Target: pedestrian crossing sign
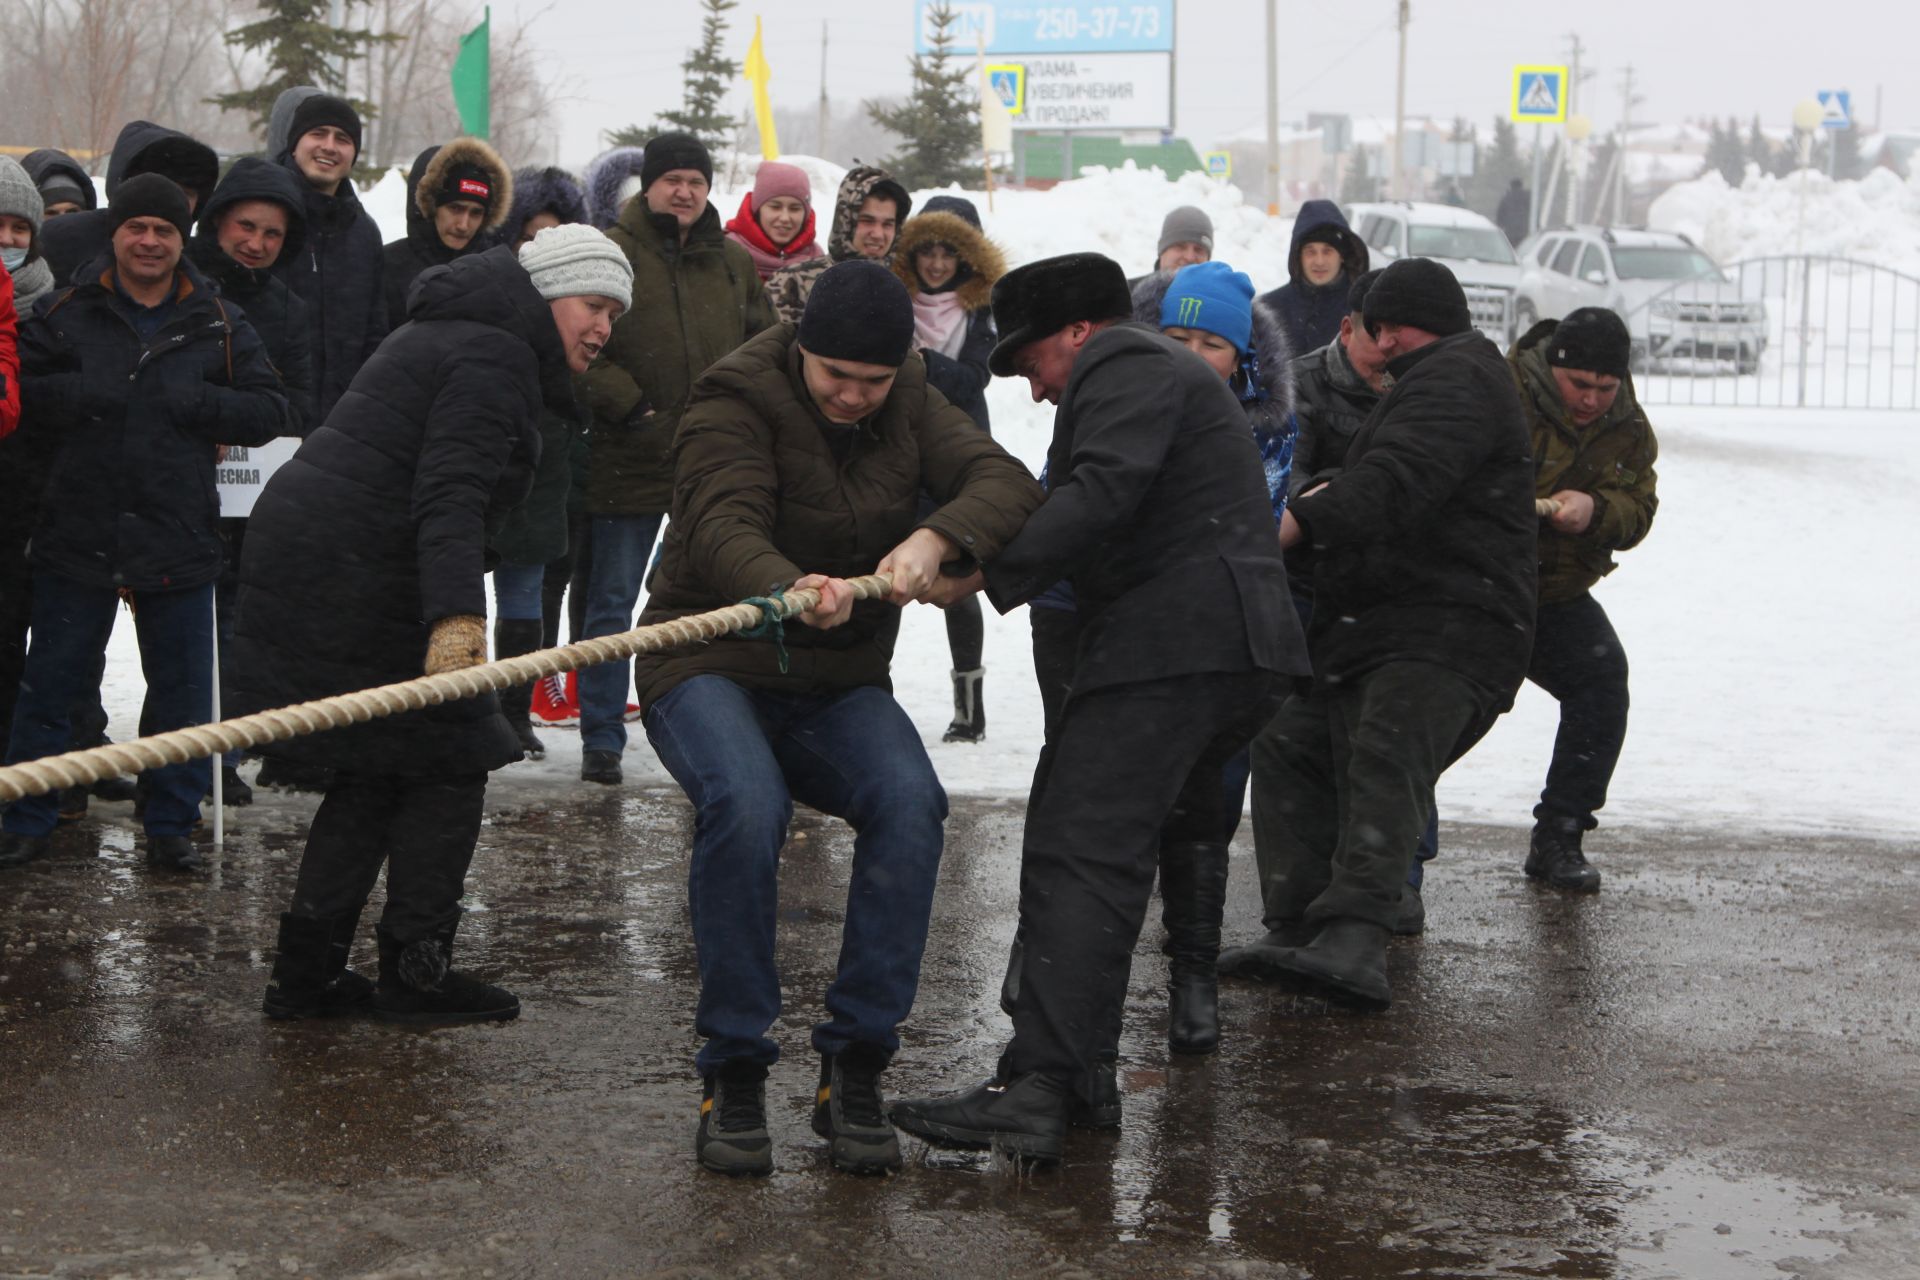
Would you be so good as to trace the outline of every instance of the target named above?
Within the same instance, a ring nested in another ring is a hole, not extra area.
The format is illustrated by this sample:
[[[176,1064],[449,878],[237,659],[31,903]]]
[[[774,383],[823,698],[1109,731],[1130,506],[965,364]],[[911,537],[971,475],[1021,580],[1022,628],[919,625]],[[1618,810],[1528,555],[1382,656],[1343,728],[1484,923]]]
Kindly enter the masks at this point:
[[[1510,119],[1519,123],[1562,123],[1567,115],[1566,92],[1568,69],[1564,66],[1532,65],[1515,66],[1513,73]]]
[[[1820,91],[1817,97],[1822,109],[1821,128],[1835,130],[1843,130],[1852,128],[1850,100],[1850,91]]]
[[[1024,64],[996,64],[987,66],[988,82],[992,90],[1001,100],[1009,115],[1016,117],[1023,115],[1026,68]]]

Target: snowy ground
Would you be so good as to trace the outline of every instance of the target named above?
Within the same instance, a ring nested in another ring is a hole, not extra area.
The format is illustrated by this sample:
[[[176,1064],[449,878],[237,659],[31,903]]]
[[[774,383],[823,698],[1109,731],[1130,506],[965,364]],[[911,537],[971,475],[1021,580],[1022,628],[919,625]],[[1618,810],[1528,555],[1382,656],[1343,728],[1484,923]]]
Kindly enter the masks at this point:
[[[1652,535],[1599,590],[1633,663],[1633,726],[1604,820],[1621,825],[1664,826],[1694,822],[1782,831],[1920,834],[1920,811],[1911,803],[1912,761],[1920,756],[1920,684],[1908,648],[1920,627],[1920,597],[1909,584],[1920,541],[1912,495],[1920,485],[1920,421],[1914,415],[1669,409],[1660,413],[1662,507]],[[948,788],[956,794],[1020,796],[1028,783],[1040,737],[1040,706],[1032,676],[1025,610],[987,619],[989,741],[977,747],[940,743],[950,712],[944,628],[938,611],[915,606],[903,625],[895,682]],[[1541,781],[1556,722],[1553,702],[1529,686],[1489,737],[1442,783],[1442,812],[1450,818],[1524,824]],[[1018,385],[1002,380],[991,389],[997,437],[1035,467],[1048,439],[1051,409],[1027,402]],[[122,614],[110,657],[107,697],[116,739],[134,735],[142,689],[131,626]],[[550,758],[495,775],[503,794],[577,786],[578,735],[549,730]],[[632,784],[669,781],[636,728],[625,761]]]

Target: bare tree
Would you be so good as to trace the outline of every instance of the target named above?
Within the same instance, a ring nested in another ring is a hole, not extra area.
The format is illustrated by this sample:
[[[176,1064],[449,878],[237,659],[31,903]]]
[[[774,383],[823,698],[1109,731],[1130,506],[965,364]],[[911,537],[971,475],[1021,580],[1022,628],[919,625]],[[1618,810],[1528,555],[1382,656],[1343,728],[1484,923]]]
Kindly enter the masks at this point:
[[[374,0],[369,25],[375,32],[400,36],[400,40],[371,48],[363,62],[366,96],[379,105],[380,114],[369,130],[365,151],[381,165],[406,165],[419,150],[459,135],[461,126],[451,97],[450,75],[460,36],[478,22],[478,11],[449,13],[444,5],[428,0]],[[513,24],[494,23],[491,59],[492,105],[492,143],[511,166],[541,160],[553,131],[557,102],[542,73],[528,32],[548,11],[544,9]]]

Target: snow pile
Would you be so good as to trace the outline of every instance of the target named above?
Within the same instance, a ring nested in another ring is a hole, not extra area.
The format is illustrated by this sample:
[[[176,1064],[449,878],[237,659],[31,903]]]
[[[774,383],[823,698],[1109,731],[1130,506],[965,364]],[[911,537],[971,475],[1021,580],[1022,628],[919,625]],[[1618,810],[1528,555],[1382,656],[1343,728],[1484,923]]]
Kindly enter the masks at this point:
[[[1717,171],[1673,187],[1653,201],[1647,222],[1651,228],[1685,233],[1723,265],[1755,257],[1804,253],[1849,258],[1920,276],[1920,173],[1905,181],[1888,169],[1877,168],[1862,180],[1834,182],[1819,172],[1801,171],[1783,178],[1751,172],[1740,187],[1730,187]]]

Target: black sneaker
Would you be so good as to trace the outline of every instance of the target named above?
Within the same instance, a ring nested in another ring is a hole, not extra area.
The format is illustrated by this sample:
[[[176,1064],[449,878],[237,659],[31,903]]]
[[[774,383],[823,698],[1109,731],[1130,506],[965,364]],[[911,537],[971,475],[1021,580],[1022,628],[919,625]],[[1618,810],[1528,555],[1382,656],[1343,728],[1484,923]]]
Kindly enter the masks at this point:
[[[812,1119],[813,1132],[829,1140],[831,1160],[835,1168],[854,1174],[881,1174],[901,1169],[902,1162],[897,1136],[886,1116],[878,1079],[891,1056],[875,1046],[856,1044],[835,1055],[822,1055],[821,1078]]]
[[[622,784],[623,778],[620,753],[609,750],[590,749],[583,752],[580,776],[582,780],[608,786],[618,786]]]
[[[932,1144],[967,1149],[990,1149],[1040,1163],[1057,1162],[1063,1155],[1070,1095],[1064,1082],[1039,1072],[1030,1072],[1008,1081],[990,1080],[967,1091],[943,1097],[895,1101],[888,1114],[896,1126]]]
[[[1583,829],[1577,820],[1559,819],[1542,819],[1534,828],[1524,869],[1529,878],[1541,881],[1550,887],[1573,892],[1597,892],[1601,882],[1601,874],[1586,861],[1581,846]]]
[[[731,1176],[763,1176],[772,1173],[771,1145],[765,1121],[765,1065],[744,1060],[729,1061],[706,1078],[696,1138],[696,1156],[702,1167]]]

